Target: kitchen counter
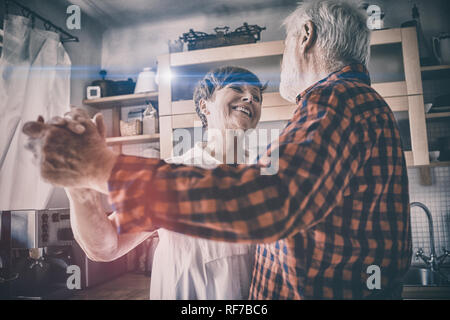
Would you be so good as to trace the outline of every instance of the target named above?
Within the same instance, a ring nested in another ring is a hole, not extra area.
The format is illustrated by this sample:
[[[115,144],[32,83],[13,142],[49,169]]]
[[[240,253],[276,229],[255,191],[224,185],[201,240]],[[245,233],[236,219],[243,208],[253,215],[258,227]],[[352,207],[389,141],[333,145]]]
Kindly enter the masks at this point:
[[[76,291],[70,300],[149,300],[150,281],[150,277],[141,274],[133,273],[127,273],[115,279],[91,288],[84,289]]]
[[[133,273],[127,273],[115,279],[100,285],[82,290],[77,290],[70,299],[73,300],[149,300],[150,279],[151,278],[141,274]],[[402,296],[404,300],[425,299],[446,300],[450,300],[450,286],[417,286],[407,285],[409,286],[404,286]]]
[[[450,300],[450,286],[417,286],[409,285],[403,287],[402,297],[406,300],[420,299],[429,300]]]

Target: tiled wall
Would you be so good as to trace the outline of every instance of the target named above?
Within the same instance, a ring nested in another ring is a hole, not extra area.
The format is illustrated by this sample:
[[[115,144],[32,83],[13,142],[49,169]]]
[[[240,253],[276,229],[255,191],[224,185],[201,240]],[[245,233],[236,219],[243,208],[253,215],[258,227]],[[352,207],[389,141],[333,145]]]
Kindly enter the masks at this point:
[[[443,247],[450,251],[450,166],[444,167],[435,167],[431,169],[433,185],[429,186],[424,186],[420,185],[420,177],[418,168],[409,168],[408,171],[410,194],[410,202],[420,202],[426,205],[431,212],[434,226],[434,235],[436,252],[439,257],[443,252]],[[423,249],[426,255],[430,256],[430,240],[428,222],[426,215],[421,208],[415,207],[411,211],[412,232],[413,244],[413,252],[415,253],[419,248]],[[420,261],[413,259],[413,264],[419,264]],[[450,264],[450,258],[447,258],[446,264]]]
[[[434,226],[435,244],[437,255],[443,254],[443,247],[450,251],[450,167],[436,167],[431,169],[432,177],[432,186],[420,186],[419,168],[408,168],[410,191],[410,198],[411,202],[416,201],[424,203],[431,210]],[[414,254],[420,247],[424,250],[426,255],[430,255],[430,240],[427,220],[425,214],[418,208],[413,208],[412,213],[412,226],[413,244]],[[438,139],[444,137],[450,137],[450,118],[443,118],[439,119],[431,119],[427,120],[427,133],[429,146],[429,150],[434,151],[440,148]],[[450,80],[447,77],[439,79],[423,80],[424,97],[425,103],[431,103],[437,96],[441,95],[450,94]],[[450,258],[447,258],[446,264],[450,264]],[[413,259],[413,265],[420,262]]]

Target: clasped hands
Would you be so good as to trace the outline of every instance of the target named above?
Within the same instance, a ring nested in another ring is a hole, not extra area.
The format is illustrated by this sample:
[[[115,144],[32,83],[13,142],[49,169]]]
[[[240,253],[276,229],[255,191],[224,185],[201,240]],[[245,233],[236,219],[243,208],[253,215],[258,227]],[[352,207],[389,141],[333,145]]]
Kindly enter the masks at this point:
[[[105,138],[106,130],[102,115],[98,113],[92,121],[86,111],[80,108],[74,108],[63,117],[54,117],[47,124],[41,116],[35,121],[25,123],[23,131],[29,138],[26,148],[33,153],[38,162],[42,177],[48,182],[57,186],[72,188],[89,188],[107,194],[108,190],[107,183],[118,155],[107,147]]]

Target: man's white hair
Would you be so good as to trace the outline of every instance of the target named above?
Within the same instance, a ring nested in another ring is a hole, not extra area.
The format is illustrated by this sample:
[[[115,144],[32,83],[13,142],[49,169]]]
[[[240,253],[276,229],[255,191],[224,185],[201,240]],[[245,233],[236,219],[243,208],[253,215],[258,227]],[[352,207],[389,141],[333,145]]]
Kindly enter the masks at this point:
[[[367,25],[367,15],[361,8],[359,1],[353,0],[304,0],[293,13],[286,18],[283,24],[286,29],[287,36],[299,36],[302,25],[309,20],[315,25],[317,38],[316,39],[325,68],[329,71],[334,71],[348,64],[357,62],[367,66],[370,54],[370,31]]]

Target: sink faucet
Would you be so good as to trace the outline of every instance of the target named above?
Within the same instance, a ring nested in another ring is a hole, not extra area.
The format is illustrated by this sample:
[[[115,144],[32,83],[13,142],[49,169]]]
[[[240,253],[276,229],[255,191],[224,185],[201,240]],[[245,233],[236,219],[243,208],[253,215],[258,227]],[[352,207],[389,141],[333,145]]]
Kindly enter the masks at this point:
[[[441,277],[446,278],[446,276],[441,273],[439,269],[442,264],[447,257],[450,256],[450,251],[443,249],[444,253],[439,257],[436,255],[434,239],[434,233],[432,217],[430,210],[423,204],[419,202],[414,202],[410,204],[410,208],[419,207],[424,210],[427,217],[428,221],[430,240],[430,246],[431,252],[429,257],[425,255],[421,247],[415,254],[416,259],[421,259],[432,272],[438,273]]]

